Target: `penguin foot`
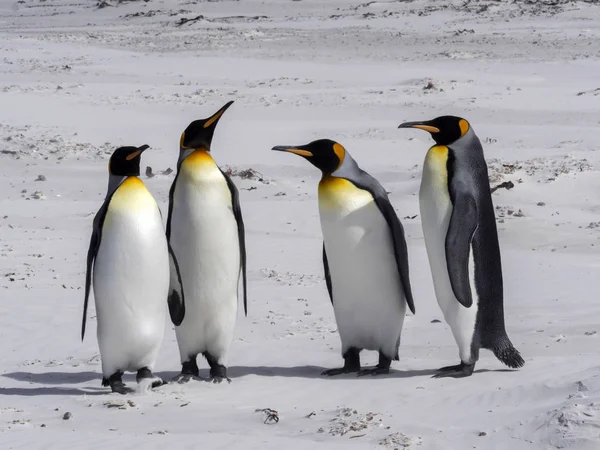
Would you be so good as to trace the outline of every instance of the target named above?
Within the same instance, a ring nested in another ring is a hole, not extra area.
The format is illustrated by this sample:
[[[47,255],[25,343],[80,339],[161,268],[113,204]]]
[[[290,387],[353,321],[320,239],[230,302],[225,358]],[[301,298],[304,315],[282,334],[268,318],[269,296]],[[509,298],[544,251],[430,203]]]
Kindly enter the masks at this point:
[[[112,383],[110,386],[113,393],[118,393],[123,395],[130,394],[135,392],[135,390],[125,385],[122,381],[117,381],[119,382]]]
[[[191,381],[191,380],[200,381],[204,381],[203,379],[198,376],[189,374],[180,373],[171,380],[173,382],[180,384],[185,384]]]
[[[363,369],[358,371],[357,374],[358,377],[369,375],[375,376],[378,375],[389,374],[391,368],[387,367],[382,367],[376,366],[375,368],[367,369]]]
[[[321,375],[330,376],[334,376],[342,374],[359,372],[361,370],[360,361],[360,353],[361,349],[350,347],[343,356],[345,361],[344,367],[340,368],[329,369],[322,372]]]
[[[375,375],[389,374],[391,363],[392,360],[386,356],[381,352],[379,352],[379,361],[377,366],[373,368],[360,370],[358,371],[357,376],[363,376],[368,375],[377,376]]]
[[[199,377],[199,369],[196,360],[196,356],[192,356],[189,360],[182,363],[182,369],[181,373],[176,376],[171,381],[181,384],[187,383],[192,380],[201,381],[203,380]]]
[[[230,379],[227,377],[215,376],[211,376],[211,377],[208,381],[213,383],[215,384],[219,384],[223,382],[223,381],[227,381],[227,383],[231,383],[231,379]]]
[[[226,374],[227,368],[223,365],[218,362],[219,359],[208,352],[204,352],[203,355],[206,359],[209,364],[210,368],[210,377],[208,381],[217,384],[219,384],[226,380],[229,384],[231,381]]]
[[[110,386],[112,392],[117,393],[124,395],[129,394],[135,392],[134,389],[128,387],[123,383],[122,378],[123,372],[117,371],[108,378],[103,377],[102,382],[102,386]]]
[[[227,377],[226,372],[227,370],[225,366],[215,363],[211,365],[209,382],[219,384],[226,380],[229,384],[232,381]],[[209,364],[211,361],[209,359]]]
[[[150,369],[143,367],[137,371],[136,380],[139,385],[143,380],[148,384],[150,388],[155,388],[163,385],[167,383],[160,378],[153,375]]]
[[[183,363],[182,364],[182,369],[181,373],[185,375],[186,374],[187,374],[198,377],[199,375],[199,369],[196,360],[196,356],[189,358],[191,359]]]
[[[321,375],[330,376],[334,376],[342,374],[353,373],[358,372],[360,371],[360,367],[356,368],[357,367],[345,367],[345,366],[341,368],[335,368],[326,370],[321,373]]]
[[[461,364],[453,366],[449,366],[439,369],[437,374],[431,378],[445,378],[449,377],[454,378],[462,378],[471,376],[474,370],[475,364],[466,364],[461,361]]]

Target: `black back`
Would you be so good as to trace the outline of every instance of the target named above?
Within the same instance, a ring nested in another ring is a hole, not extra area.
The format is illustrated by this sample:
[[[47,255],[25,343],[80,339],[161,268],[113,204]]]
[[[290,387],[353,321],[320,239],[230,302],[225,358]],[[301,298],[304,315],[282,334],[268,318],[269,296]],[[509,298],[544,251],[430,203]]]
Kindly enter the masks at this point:
[[[473,303],[469,280],[468,254],[472,251],[475,270],[474,279],[479,303],[476,330],[485,330],[485,333],[477,333],[483,347],[492,348],[496,338],[505,335],[505,329],[503,309],[503,282],[500,250],[494,209],[491,196],[487,166],[480,141],[471,129],[465,136],[449,146],[448,168],[448,190],[454,207],[446,237],[446,256],[451,284],[455,295],[461,304],[468,307]]]

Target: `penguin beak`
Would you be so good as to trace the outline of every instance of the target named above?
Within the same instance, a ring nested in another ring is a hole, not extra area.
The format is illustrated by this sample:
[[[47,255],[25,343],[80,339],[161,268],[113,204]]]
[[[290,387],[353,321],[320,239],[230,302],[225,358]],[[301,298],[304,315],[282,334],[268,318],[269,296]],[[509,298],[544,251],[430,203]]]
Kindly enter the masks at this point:
[[[204,120],[200,119],[193,122],[188,127],[182,134],[180,140],[180,149],[205,149],[209,152],[215,128],[218,122],[224,113],[235,101],[230,101],[209,118]]]
[[[313,153],[309,151],[302,148],[301,147],[303,146],[276,146],[271,149],[274,151],[280,151],[292,153],[305,157],[312,157]]]
[[[438,133],[440,132],[439,128],[429,125],[429,122],[421,122],[417,121],[415,122],[405,122],[398,126],[398,128],[415,128],[430,132],[431,133]]]
[[[218,111],[212,116],[210,118],[206,119],[205,123],[203,124],[203,128],[208,128],[212,126],[214,128],[221,117],[228,108],[232,105],[234,101],[230,101],[227,103]]]
[[[137,150],[127,155],[125,159],[128,161],[129,161],[137,157],[143,152],[149,148],[149,145],[144,145],[142,146],[137,148]]]

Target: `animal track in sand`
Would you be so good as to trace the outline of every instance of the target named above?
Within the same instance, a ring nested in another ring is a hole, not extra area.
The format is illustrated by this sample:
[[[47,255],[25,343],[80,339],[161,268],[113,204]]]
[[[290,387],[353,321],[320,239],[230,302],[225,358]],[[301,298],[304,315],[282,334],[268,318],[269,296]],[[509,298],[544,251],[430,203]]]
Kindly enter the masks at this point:
[[[316,433],[325,433],[335,437],[347,437],[350,439],[372,438],[369,440],[374,440],[378,445],[393,449],[408,449],[422,444],[421,437],[411,437],[399,432],[388,434],[391,427],[384,425],[381,413],[369,412],[362,414],[352,408],[343,408],[338,410],[336,415],[329,421],[328,425],[320,427]]]
[[[292,286],[296,285],[309,286],[323,282],[323,277],[315,275],[306,275],[296,274],[289,272],[281,273],[272,269],[264,268],[259,270],[262,276],[279,284],[283,285]]]
[[[530,177],[539,182],[548,183],[556,180],[559,176],[569,174],[593,170],[592,166],[587,159],[578,159],[571,156],[566,156],[562,159],[544,158],[538,158],[522,161],[507,162],[496,159],[489,159],[487,163],[488,164],[490,184],[495,184],[503,180],[508,176],[521,177],[525,176]]]
[[[97,159],[104,159],[108,158],[115,148],[111,143],[105,143],[99,146],[66,138],[60,135],[51,133],[50,131],[41,131],[28,125],[17,127],[0,124],[0,154],[5,154],[10,155],[18,159],[22,157],[31,157],[37,159],[57,159],[74,158]]]

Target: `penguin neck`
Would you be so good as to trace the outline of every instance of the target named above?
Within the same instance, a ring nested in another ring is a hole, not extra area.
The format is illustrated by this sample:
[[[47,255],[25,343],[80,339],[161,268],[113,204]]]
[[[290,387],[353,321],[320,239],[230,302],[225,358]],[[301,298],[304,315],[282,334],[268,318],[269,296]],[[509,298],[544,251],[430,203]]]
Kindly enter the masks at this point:
[[[359,169],[358,165],[351,155],[346,151],[343,159],[340,163],[336,169],[329,173],[323,173],[322,179],[325,179],[333,177],[346,178],[352,178],[354,174],[358,173]]]
[[[182,162],[190,155],[193,153],[197,152],[205,154],[209,156],[211,156],[210,149],[208,149],[204,147],[199,147],[201,148],[180,148],[180,153],[179,158],[177,163],[178,167],[181,167]]]
[[[110,174],[109,176],[107,193],[106,198],[110,197],[123,181],[129,177],[127,176],[116,175]]]

